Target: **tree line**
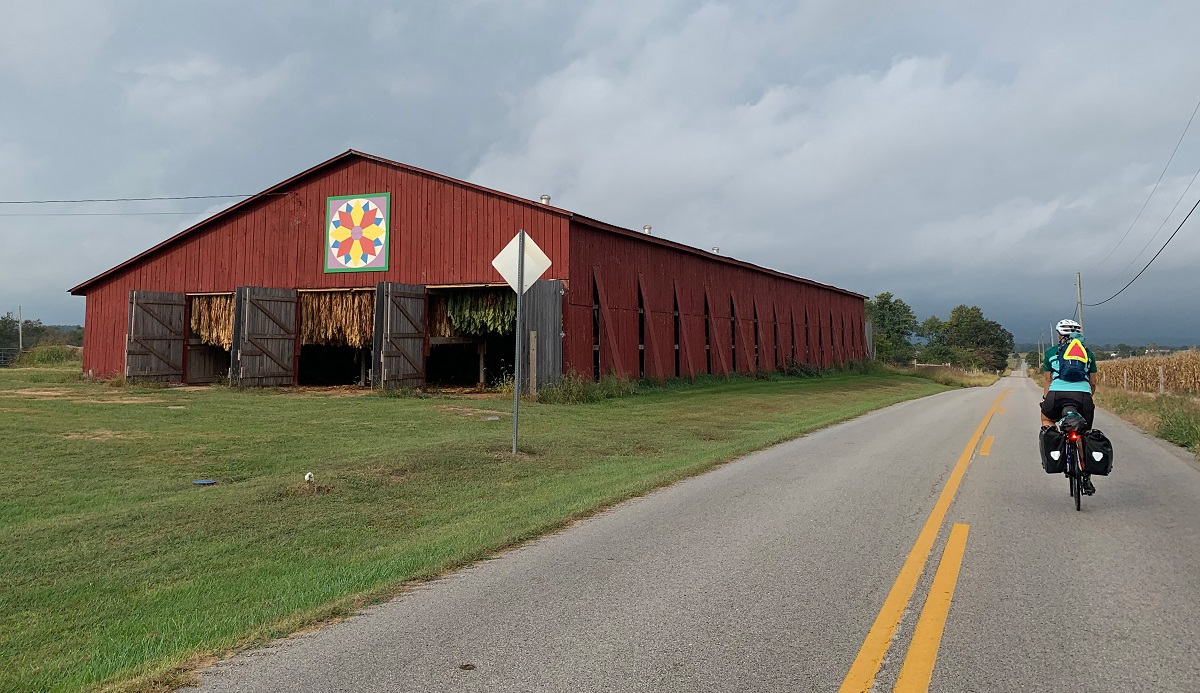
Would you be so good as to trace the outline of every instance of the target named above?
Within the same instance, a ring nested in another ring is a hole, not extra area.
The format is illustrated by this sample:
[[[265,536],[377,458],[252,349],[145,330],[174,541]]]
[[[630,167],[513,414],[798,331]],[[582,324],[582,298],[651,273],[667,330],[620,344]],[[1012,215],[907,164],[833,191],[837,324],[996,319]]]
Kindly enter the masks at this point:
[[[948,318],[944,320],[934,315],[919,323],[910,305],[888,292],[883,292],[866,302],[867,317],[871,321],[876,359],[897,364],[920,363],[948,364],[970,369],[1002,370],[1006,365],[1015,345],[1013,335],[996,321],[986,318],[978,306],[960,305],[951,310]]]
[[[20,323],[23,346],[27,349],[37,346],[52,345],[69,345],[82,346],[83,330],[82,326],[46,325],[38,319],[25,319]],[[19,341],[18,319],[11,311],[0,317],[0,348],[12,349],[18,347]]]

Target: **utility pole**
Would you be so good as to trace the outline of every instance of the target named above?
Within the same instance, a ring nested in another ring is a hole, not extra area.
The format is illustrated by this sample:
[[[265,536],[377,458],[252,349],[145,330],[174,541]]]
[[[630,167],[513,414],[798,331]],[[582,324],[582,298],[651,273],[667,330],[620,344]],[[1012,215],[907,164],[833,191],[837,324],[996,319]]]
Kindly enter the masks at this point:
[[[1080,328],[1082,333],[1083,330],[1083,306],[1082,301],[1081,278],[1081,273],[1077,270],[1077,302]]]
[[[23,353],[23,327],[22,308],[19,304],[18,309],[18,354]]]

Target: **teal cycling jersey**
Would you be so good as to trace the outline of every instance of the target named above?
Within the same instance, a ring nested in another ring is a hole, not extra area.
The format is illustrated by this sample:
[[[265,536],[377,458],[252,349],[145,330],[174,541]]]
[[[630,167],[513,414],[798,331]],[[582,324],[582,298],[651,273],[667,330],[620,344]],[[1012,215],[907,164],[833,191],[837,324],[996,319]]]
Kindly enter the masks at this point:
[[[1049,388],[1050,392],[1080,392],[1091,393],[1092,389],[1090,384],[1087,380],[1076,382],[1063,381],[1058,378],[1059,367],[1058,346],[1053,346],[1045,351],[1042,366],[1042,370],[1053,373],[1053,378]],[[1087,352],[1088,362],[1087,372],[1090,374],[1098,372],[1093,352],[1085,347]]]

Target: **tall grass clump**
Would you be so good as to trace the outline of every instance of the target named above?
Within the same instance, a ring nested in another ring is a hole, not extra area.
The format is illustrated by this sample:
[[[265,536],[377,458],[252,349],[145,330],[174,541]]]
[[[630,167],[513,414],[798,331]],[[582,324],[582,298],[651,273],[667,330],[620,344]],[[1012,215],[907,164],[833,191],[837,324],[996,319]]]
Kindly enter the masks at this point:
[[[1159,421],[1157,435],[1161,438],[1179,446],[1187,448],[1200,455],[1200,406],[1183,398],[1162,398],[1159,404]]]
[[[638,394],[652,386],[633,381],[622,380],[611,375],[596,381],[572,373],[564,376],[557,384],[540,391],[537,396],[537,402],[548,404],[582,404]]]
[[[76,347],[56,345],[37,346],[20,354],[14,365],[20,367],[42,366],[63,364],[82,361],[82,350]]]

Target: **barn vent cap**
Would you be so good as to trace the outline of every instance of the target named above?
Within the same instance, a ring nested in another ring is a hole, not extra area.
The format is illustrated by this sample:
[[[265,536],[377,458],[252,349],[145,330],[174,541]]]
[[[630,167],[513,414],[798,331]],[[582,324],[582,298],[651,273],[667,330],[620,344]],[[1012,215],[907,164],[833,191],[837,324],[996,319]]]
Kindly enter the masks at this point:
[[[540,195],[540,202],[545,205],[549,205],[551,200],[551,196],[547,194]]]
[[[643,227],[643,231],[646,235],[650,235],[652,229],[651,225],[644,225]]]

